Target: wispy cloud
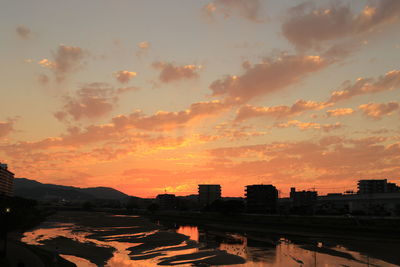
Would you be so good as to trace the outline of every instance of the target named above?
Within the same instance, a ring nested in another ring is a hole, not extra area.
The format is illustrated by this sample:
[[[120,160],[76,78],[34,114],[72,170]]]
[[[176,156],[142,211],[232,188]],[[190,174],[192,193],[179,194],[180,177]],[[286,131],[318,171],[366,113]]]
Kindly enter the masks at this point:
[[[354,113],[356,111],[351,108],[336,108],[338,109],[334,109],[326,111],[327,116],[330,117],[337,117],[350,115]]]
[[[274,119],[281,119],[296,116],[301,114],[306,111],[315,110],[320,110],[332,105],[326,102],[318,102],[312,101],[298,100],[291,106],[282,105],[278,106],[264,107],[259,107],[255,106],[247,105],[240,107],[238,111],[236,116],[235,121],[240,121],[256,117],[270,117]]]
[[[177,66],[171,63],[161,62],[154,62],[152,65],[154,68],[160,70],[159,80],[162,82],[167,83],[182,80],[196,79],[199,75],[198,70],[202,68],[201,66],[191,65],[187,65]]]
[[[253,22],[261,22],[264,20],[261,14],[260,10],[262,9],[263,5],[261,0],[215,0],[210,2],[203,7],[203,13],[209,18],[213,18],[216,14],[220,14],[225,18],[229,18],[235,15],[237,15],[243,18]]]
[[[57,82],[61,82],[64,81],[67,75],[83,68],[85,64],[84,60],[88,54],[81,47],[73,46],[59,45],[58,49],[52,53],[53,59],[48,59],[44,58],[37,63],[53,71]]]

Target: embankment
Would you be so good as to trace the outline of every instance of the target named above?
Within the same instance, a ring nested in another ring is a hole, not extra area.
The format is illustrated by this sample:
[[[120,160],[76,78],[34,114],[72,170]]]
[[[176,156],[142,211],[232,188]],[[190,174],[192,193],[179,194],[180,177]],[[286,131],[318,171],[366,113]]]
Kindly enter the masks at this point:
[[[217,213],[193,212],[164,211],[160,211],[149,216],[154,219],[172,221],[182,223],[199,225],[233,231],[248,231],[294,235],[337,237],[346,239],[361,238],[377,240],[380,239],[400,240],[400,218],[388,217],[334,216],[312,216],[278,215],[247,214],[225,215]]]

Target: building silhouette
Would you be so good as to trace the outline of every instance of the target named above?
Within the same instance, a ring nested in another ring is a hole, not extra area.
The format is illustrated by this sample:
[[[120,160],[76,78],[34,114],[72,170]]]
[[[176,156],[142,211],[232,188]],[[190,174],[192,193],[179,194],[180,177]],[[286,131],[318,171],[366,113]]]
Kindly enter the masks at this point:
[[[209,205],[215,201],[221,199],[221,186],[217,184],[200,184],[198,186],[199,202],[202,207]]]
[[[4,196],[11,197],[13,194],[13,187],[14,177],[14,173],[8,170],[8,166],[9,165],[0,163],[0,196]]]
[[[366,194],[387,193],[391,193],[400,192],[400,187],[399,187],[394,183],[389,183],[388,184],[387,179],[372,179],[368,180],[359,180],[358,183],[358,194]]]
[[[264,185],[250,185],[246,186],[245,192],[246,198],[246,208],[247,212],[252,213],[276,213],[277,207],[278,191],[275,186],[271,185]]]
[[[173,194],[160,194],[156,197],[158,204],[159,204],[161,209],[166,210],[168,210],[175,209],[177,205],[177,199],[175,195]]]
[[[292,187],[290,193],[291,206],[292,212],[297,213],[306,214],[310,214],[314,213],[314,211],[317,201],[317,192],[315,191],[296,191],[295,187]]]

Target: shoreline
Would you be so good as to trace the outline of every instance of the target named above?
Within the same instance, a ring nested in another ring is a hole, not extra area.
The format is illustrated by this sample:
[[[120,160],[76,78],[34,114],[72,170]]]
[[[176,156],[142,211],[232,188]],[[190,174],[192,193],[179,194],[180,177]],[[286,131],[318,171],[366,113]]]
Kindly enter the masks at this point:
[[[180,212],[170,211],[165,211],[152,214],[145,215],[154,220],[158,220],[172,221],[196,225],[203,225],[212,228],[229,230],[234,231],[243,231],[267,233],[273,233],[285,235],[289,235],[313,237],[324,237],[346,239],[350,240],[354,239],[359,240],[384,241],[390,240],[391,241],[400,242],[400,218],[374,218],[348,217],[302,216],[269,215],[255,214],[222,215],[217,213]]]

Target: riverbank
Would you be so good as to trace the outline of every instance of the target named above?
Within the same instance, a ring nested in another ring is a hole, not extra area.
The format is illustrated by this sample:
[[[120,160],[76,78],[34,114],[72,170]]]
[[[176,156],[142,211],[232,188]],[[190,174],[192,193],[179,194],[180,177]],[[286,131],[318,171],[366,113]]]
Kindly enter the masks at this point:
[[[228,215],[224,215],[217,213],[195,212],[162,211],[147,215],[153,219],[159,219],[198,225],[207,225],[207,227],[218,228],[235,231],[248,231],[268,233],[276,233],[286,235],[291,235],[313,237],[332,237],[344,239],[389,240],[400,242],[400,218],[396,218],[341,216],[311,216],[277,215],[247,214]]]
[[[17,266],[34,267],[76,267],[76,265],[66,260],[61,257],[55,252],[48,251],[32,245],[29,245],[13,239],[9,239],[7,246],[7,253],[5,258],[0,258],[0,266],[5,267],[13,267]]]
[[[20,240],[24,232],[34,228],[44,221],[49,216],[55,212],[53,209],[44,209],[38,208],[36,201],[17,197],[2,197],[0,200],[0,242],[2,250],[6,245],[6,254],[1,250],[0,255],[0,266],[8,267],[21,266],[44,267],[49,266],[72,267],[77,266],[62,258],[54,252],[44,250],[38,247],[25,244]]]

